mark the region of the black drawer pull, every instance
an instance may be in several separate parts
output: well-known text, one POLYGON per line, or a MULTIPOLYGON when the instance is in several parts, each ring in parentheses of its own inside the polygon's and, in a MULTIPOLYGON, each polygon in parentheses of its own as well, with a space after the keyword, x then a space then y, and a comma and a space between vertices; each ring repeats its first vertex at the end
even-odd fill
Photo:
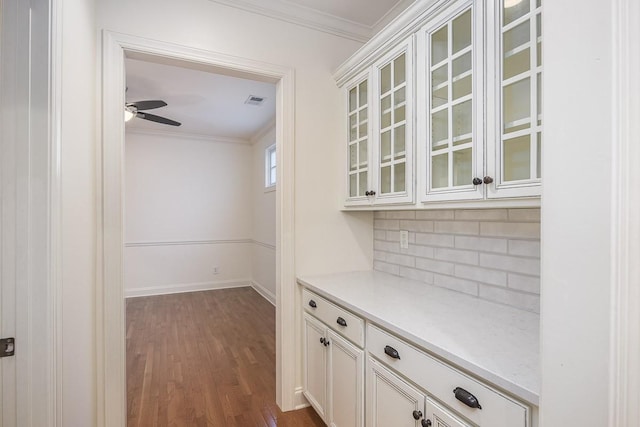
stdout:
POLYGON ((336 323, 341 326, 346 327, 347 325, 346 321, 342 317, 338 317, 336 323))
POLYGON ((423 419, 421 422, 422 427, 431 427, 432 425, 432 424, 431 420, 427 419, 423 419))
POLYGON ((472 408, 482 409, 481 404, 480 406, 478 399, 474 395, 463 389, 458 387, 453 390, 455 397, 460 401, 466 405, 472 408))
POLYGON ((412 415, 415 420, 418 420, 423 417, 421 416, 423 415, 421 411, 415 410, 414 410, 412 415))
POLYGON ((400 359, 399 352, 392 347, 387 345, 384 350, 385 354, 395 359, 400 359))
POLYGON ((310 307, 315 308, 317 307, 317 305, 315 301, 310 299, 308 303, 310 307))

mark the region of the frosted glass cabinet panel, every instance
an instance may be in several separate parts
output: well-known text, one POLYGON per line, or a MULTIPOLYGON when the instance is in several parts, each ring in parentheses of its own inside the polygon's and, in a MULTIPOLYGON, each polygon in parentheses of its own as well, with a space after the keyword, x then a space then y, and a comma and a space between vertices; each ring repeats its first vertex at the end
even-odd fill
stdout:
POLYGON ((347 194, 345 206, 373 206, 387 204, 413 203, 414 199, 413 188, 414 174, 413 161, 413 71, 413 35, 375 62, 364 72, 345 86, 347 95, 347 194))
POLYGON ((413 201, 412 132, 412 74, 412 40, 411 38, 375 63, 373 72, 376 85, 376 107, 377 113, 376 130, 377 152, 376 163, 377 181, 375 199, 376 204, 409 202, 413 201))
POLYGON ((432 201, 468 199, 479 199, 483 197, 483 189, 474 184, 474 179, 483 172, 482 104, 482 16, 475 13, 476 6, 469 1, 455 3, 420 31, 422 49, 419 53, 426 84, 423 88, 426 107, 421 128, 428 130, 420 134, 419 143, 424 143, 427 148, 424 153, 426 163, 425 172, 426 194, 423 201, 432 201))
POLYGON ((489 165, 495 170, 495 185, 493 191, 489 192, 488 197, 506 197, 540 195, 539 185, 541 180, 542 120, 541 99, 542 73, 542 39, 541 0, 501 0, 497 24, 499 76, 499 84, 495 91, 499 107, 496 117, 499 126, 495 130, 496 156, 491 159, 494 163, 489 165))
POLYGON ((354 84, 347 88, 348 94, 348 180, 347 184, 348 190, 348 199, 353 199, 355 200, 365 198, 369 188, 369 167, 370 163, 369 152, 369 80, 367 76, 360 79, 354 84))

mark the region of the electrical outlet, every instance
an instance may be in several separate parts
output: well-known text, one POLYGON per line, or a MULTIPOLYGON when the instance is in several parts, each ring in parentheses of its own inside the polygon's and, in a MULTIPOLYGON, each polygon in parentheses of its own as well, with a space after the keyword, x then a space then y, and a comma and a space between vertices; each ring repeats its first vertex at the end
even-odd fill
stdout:
POLYGON ((213 269, 213 274, 216 275, 220 273, 219 268, 218 266, 214 266, 213 269))
POLYGON ((408 249, 409 244, 408 237, 408 231, 406 230, 401 230, 400 233, 400 245, 401 249, 408 249))

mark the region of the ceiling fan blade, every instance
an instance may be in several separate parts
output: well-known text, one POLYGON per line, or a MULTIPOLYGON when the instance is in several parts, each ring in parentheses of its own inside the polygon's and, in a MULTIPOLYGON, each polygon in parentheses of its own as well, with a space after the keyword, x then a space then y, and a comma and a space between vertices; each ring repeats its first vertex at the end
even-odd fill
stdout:
POLYGON ((128 103, 125 105, 134 107, 138 110, 147 110, 159 108, 167 106, 166 102, 159 100, 146 100, 144 101, 140 101, 128 103))
POLYGON ((182 124, 181 123, 167 118, 151 114, 138 111, 136 115, 136 117, 147 120, 163 124, 174 126, 179 126, 182 124))

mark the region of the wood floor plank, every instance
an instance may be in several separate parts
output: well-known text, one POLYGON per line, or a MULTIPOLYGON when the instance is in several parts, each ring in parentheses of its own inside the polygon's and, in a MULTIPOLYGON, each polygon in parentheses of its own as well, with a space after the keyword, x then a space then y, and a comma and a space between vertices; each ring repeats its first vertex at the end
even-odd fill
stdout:
POLYGON ((275 402, 275 308, 251 288, 230 289, 127 299, 126 303, 127 387, 127 403, 128 427, 201 427, 320 427, 325 425, 311 408, 282 413, 275 402))

